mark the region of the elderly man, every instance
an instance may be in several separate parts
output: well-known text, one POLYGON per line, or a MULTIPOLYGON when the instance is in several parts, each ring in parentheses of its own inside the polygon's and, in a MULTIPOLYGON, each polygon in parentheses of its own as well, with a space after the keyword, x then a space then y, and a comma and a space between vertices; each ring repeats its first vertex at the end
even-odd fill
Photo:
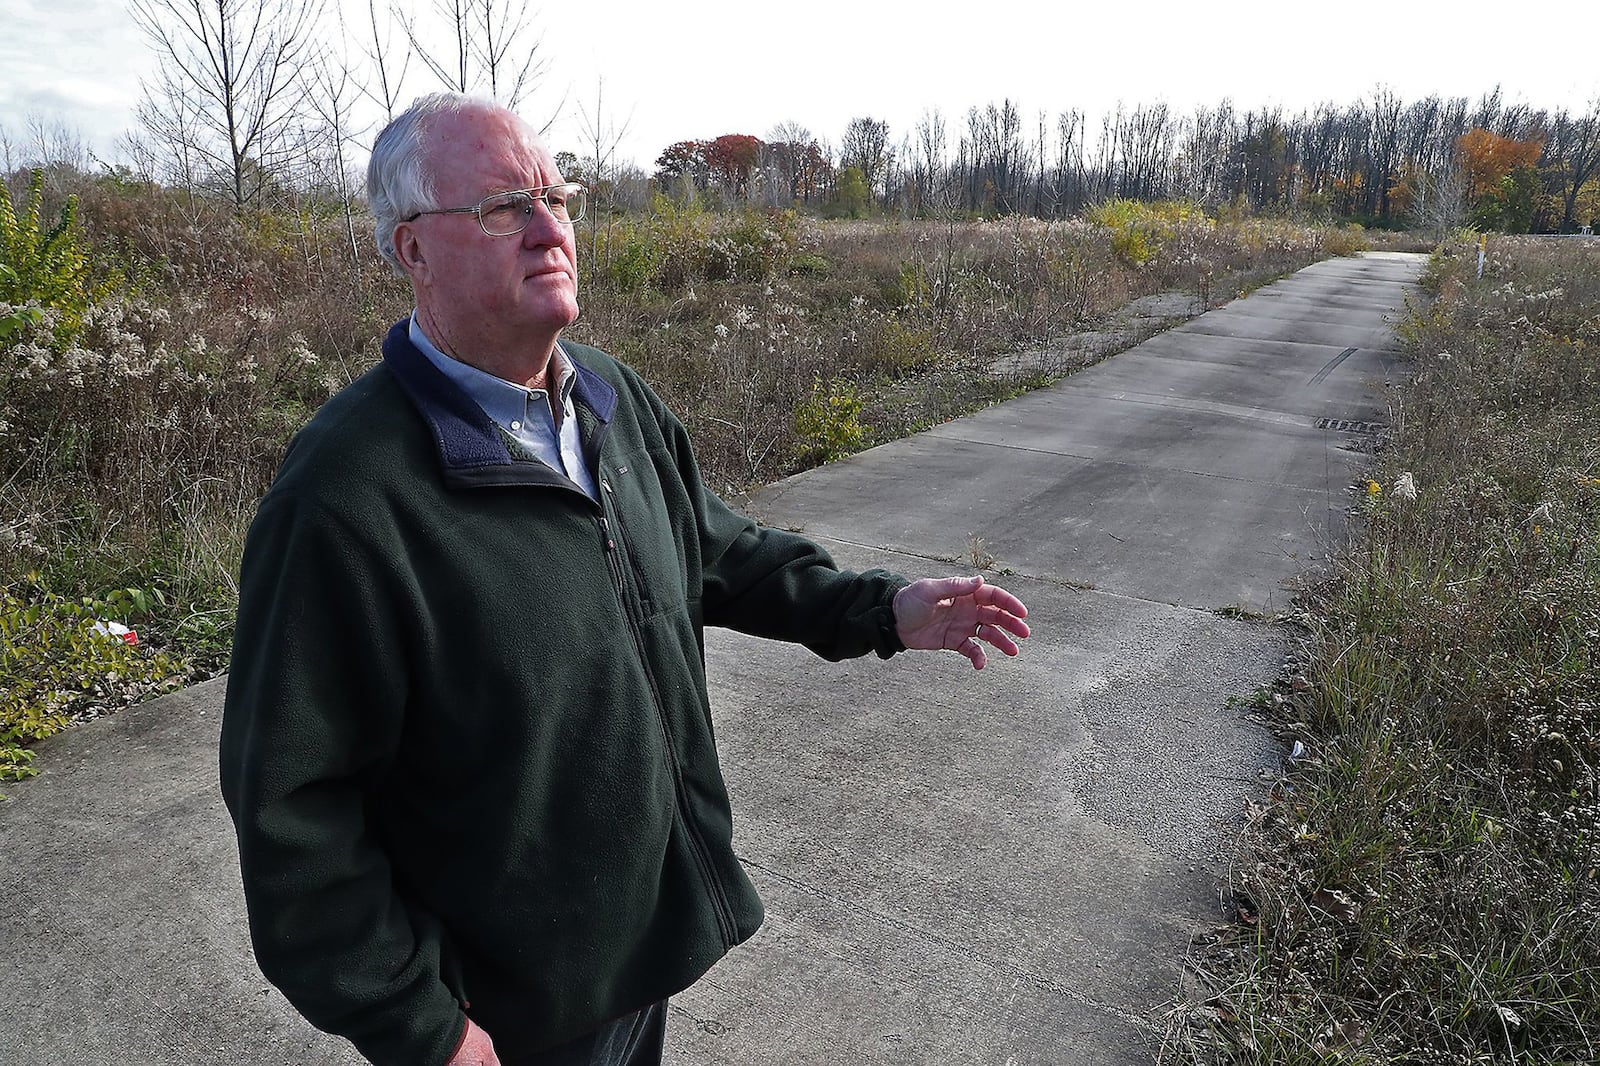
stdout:
POLYGON ((379 135, 367 179, 381 252, 412 281, 416 311, 387 334, 380 364, 329 401, 294 441, 248 535, 221 748, 222 789, 236 826, 252 935, 261 968, 314 1025, 349 1038, 371 1062, 400 1065, 659 1062, 666 1003, 759 927, 762 906, 732 849, 729 802, 713 748, 701 629, 710 624, 802 643, 827 658, 944 648, 985 666, 985 644, 1011 655, 1028 631, 1020 601, 976 577, 907 582, 886 572, 842 573, 816 544, 742 519, 702 485, 685 431, 637 375, 597 350, 558 339, 578 315, 574 222, 583 214, 584 190, 565 181, 533 130, 514 114, 481 100, 442 93, 421 99, 379 135))

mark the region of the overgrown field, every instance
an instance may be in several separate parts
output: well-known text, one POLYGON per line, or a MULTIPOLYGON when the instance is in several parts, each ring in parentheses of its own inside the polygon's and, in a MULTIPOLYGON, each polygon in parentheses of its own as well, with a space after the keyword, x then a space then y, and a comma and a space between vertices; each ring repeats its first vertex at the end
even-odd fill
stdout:
MULTIPOLYGON (((30 742, 183 680, 216 672, 227 660, 241 536, 290 436, 328 395, 373 364, 383 331, 410 310, 409 289, 370 253, 370 221, 331 207, 238 219, 218 205, 178 192, 57 170, 12 182, 0 212, 0 782, 27 772, 30 742), (89 632, 97 619, 134 625, 142 643, 128 646, 89 632)), ((1143 293, 1178 288, 1205 304, 1324 256, 1354 250, 1360 236, 1265 219, 1209 218, 1189 205, 1108 203, 1089 219, 1049 224, 1029 219, 822 223, 791 212, 716 214, 660 199, 645 216, 597 216, 578 225, 584 317, 568 334, 627 359, 658 387, 692 431, 711 483, 733 492, 972 410, 1072 368, 1047 356, 999 374, 994 357, 1023 348, 1044 349, 1143 293)))
POLYGON ((1304 755, 1257 816, 1254 860, 1239 877, 1239 934, 1199 960, 1227 991, 1191 1012, 1172 1033, 1173 1059, 1215 1058, 1232 1063, 1591 1064, 1600 1061, 1600 329, 1600 247, 1589 241, 1495 239, 1482 281, 1475 280, 1473 248, 1435 254, 1427 279, 1436 300, 1413 311, 1402 332, 1414 356, 1412 377, 1393 402, 1393 436, 1360 496, 1366 531, 1343 560, 1342 574, 1304 603, 1309 631, 1304 675, 1268 702, 1304 755))

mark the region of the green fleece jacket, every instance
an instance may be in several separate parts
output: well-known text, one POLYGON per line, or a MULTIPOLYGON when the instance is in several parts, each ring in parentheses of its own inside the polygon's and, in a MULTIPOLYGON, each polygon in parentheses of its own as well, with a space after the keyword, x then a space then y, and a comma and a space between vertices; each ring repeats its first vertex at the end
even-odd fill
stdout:
POLYGON ((314 1025, 347 1038, 373 1063, 428 1066, 448 1060, 470 1015, 510 1054, 549 1047, 687 987, 761 923, 762 906, 733 851, 730 808, 714 745, 703 662, 702 627, 712 624, 804 644, 827 658, 899 652, 891 599, 904 580, 886 572, 842 573, 816 544, 741 518, 701 484, 685 430, 634 373, 593 348, 564 344, 579 371, 574 405, 601 499, 595 502, 540 462, 512 455, 494 424, 411 345, 401 322, 384 341, 384 362, 329 401, 295 440, 251 527, 245 551, 220 754, 222 792, 236 826, 252 935, 261 969, 314 1025))

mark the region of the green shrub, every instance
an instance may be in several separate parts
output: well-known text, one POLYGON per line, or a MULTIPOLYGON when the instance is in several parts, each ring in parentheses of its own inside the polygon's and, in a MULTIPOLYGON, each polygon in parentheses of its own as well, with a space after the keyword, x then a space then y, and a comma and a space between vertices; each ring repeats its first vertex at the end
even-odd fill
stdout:
POLYGON ((181 684, 187 673, 184 662, 169 654, 95 631, 97 621, 136 620, 158 603, 155 597, 141 589, 121 589, 103 597, 74 600, 32 587, 0 592, 0 781, 15 781, 35 774, 28 745, 58 733, 74 720, 93 717, 181 684))
POLYGON ((840 170, 836 177, 834 197, 828 208, 828 213, 835 217, 862 218, 868 211, 871 204, 871 191, 867 185, 864 174, 858 166, 847 166, 840 170))
POLYGON ((938 360, 933 331, 928 328, 909 324, 895 316, 884 316, 864 337, 862 350, 857 361, 868 371, 882 373, 894 378, 931 366, 938 360))
POLYGON ((1198 206, 1182 201, 1163 201, 1150 203, 1128 200, 1112 200, 1092 207, 1086 215, 1093 224, 1109 230, 1113 251, 1130 266, 1141 268, 1160 255, 1184 227, 1209 228, 1210 222, 1198 206))
POLYGON ((900 266, 897 288, 889 295, 891 305, 916 310, 922 310, 933 306, 935 287, 926 265, 918 261, 903 261, 900 266))
POLYGON ((790 259, 788 270, 790 276, 804 278, 826 278, 832 272, 832 264, 825 256, 815 253, 803 252, 795 255, 790 259))
POLYGON ((44 171, 35 169, 30 180, 25 209, 18 215, 7 185, 0 181, 0 303, 14 305, 0 314, 0 344, 10 339, 28 318, 38 322, 38 310, 14 306, 29 304, 55 312, 54 338, 58 346, 68 343, 76 334, 89 307, 121 284, 121 274, 114 269, 94 270, 74 224, 78 209, 77 196, 69 197, 55 225, 45 228, 43 206, 44 171))
POLYGON ((621 294, 642 295, 647 292, 658 271, 662 257, 659 248, 643 234, 629 227, 623 230, 619 239, 606 241, 603 269, 605 279, 621 294))
POLYGON ((795 417, 796 430, 801 440, 804 459, 814 463, 827 462, 850 454, 860 449, 866 438, 866 430, 860 421, 862 402, 855 383, 835 378, 824 385, 819 377, 814 381, 812 395, 798 407, 795 417))
POLYGON ((1322 246, 1324 251, 1333 256, 1350 256, 1370 249, 1371 245, 1362 226, 1353 223, 1347 226, 1329 229, 1323 237, 1322 246))

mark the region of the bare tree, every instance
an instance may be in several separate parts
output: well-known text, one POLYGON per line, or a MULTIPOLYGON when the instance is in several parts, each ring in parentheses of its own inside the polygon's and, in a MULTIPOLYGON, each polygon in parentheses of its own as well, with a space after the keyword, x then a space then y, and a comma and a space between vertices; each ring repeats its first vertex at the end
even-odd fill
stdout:
POLYGON ((1368 195, 1377 194, 1378 215, 1386 221, 1391 215, 1390 201, 1394 181, 1397 175, 1400 155, 1400 122, 1403 106, 1401 99, 1387 87, 1380 86, 1373 96, 1371 138, 1369 142, 1368 195))
POLYGON ((309 72, 310 91, 308 97, 311 111, 319 121, 313 135, 320 150, 308 153, 308 159, 322 170, 321 183, 333 191, 340 205, 352 263, 360 277, 360 242, 356 235, 353 207, 357 182, 352 180, 351 143, 366 130, 353 127, 353 113, 359 96, 364 95, 364 88, 352 72, 349 62, 329 49, 324 49, 317 57, 309 72))
POLYGON ((192 210, 211 163, 196 148, 203 136, 194 99, 175 80, 164 79, 145 87, 145 95, 135 113, 144 135, 132 130, 124 135, 122 146, 142 180, 152 184, 164 183, 185 191, 192 210))
POLYGON ((540 56, 538 41, 529 39, 529 0, 434 0, 433 9, 446 25, 451 51, 450 55, 425 48, 416 19, 400 17, 413 53, 446 88, 463 93, 485 90, 490 96, 515 111, 531 93, 548 66, 540 56))
POLYGON ((81 135, 58 118, 52 119, 39 112, 29 112, 26 121, 29 150, 37 166, 46 168, 63 167, 80 172, 87 171, 91 162, 91 154, 81 135))
POLYGON ((322 0, 130 0, 130 11, 157 54, 162 69, 155 85, 146 85, 139 115, 154 135, 166 142, 172 151, 193 156, 204 169, 223 183, 237 214, 258 200, 284 146, 283 135, 295 120, 301 103, 300 65, 309 57, 322 0))
POLYGON ((1411 212, 1412 223, 1432 235, 1435 240, 1441 240, 1462 223, 1466 216, 1466 181, 1463 169, 1453 161, 1434 171, 1425 173, 1420 183, 1411 212))
POLYGON ((916 126, 912 165, 914 193, 913 214, 928 215, 943 191, 941 187, 948 177, 946 122, 939 109, 926 109, 916 126))
POLYGON ((588 210, 590 238, 589 261, 592 269, 598 268, 600 206, 611 202, 615 183, 616 157, 621 141, 626 137, 631 120, 631 114, 619 125, 609 117, 604 105, 604 78, 597 80, 592 110, 580 103, 579 108, 586 155, 581 164, 586 173, 591 202, 588 210))
POLYGON ((1084 150, 1085 116, 1081 110, 1073 109, 1057 114, 1056 160, 1054 165, 1055 183, 1051 194, 1058 214, 1065 208, 1069 211, 1074 211, 1081 207, 1084 201, 1085 173, 1084 150))
POLYGON ((840 148, 840 168, 852 166, 859 168, 866 182, 870 194, 883 193, 894 150, 890 147, 888 122, 867 117, 851 119, 842 140, 840 148))
MULTIPOLYGON (((373 78, 361 85, 361 92, 384 109, 386 122, 393 119, 400 100, 400 92, 409 68, 411 54, 409 50, 405 52, 398 71, 394 71, 388 57, 392 51, 389 33, 393 23, 380 23, 377 0, 368 0, 367 30, 370 34, 370 44, 364 44, 362 49, 371 66, 373 78)), ((395 13, 389 8, 390 17, 395 13)))
POLYGON ((786 121, 773 127, 762 150, 772 182, 783 182, 782 187, 769 190, 769 202, 774 206, 791 205, 797 202, 809 203, 826 197, 830 191, 833 169, 831 148, 824 142, 819 142, 808 128, 796 122, 786 121))
POLYGON ((1600 166, 1600 95, 1591 102, 1587 115, 1571 116, 1564 110, 1557 113, 1553 126, 1549 152, 1561 171, 1566 183, 1563 192, 1563 213, 1559 228, 1565 233, 1575 229, 1576 202, 1583 186, 1600 166))
POLYGON ((1119 195, 1126 198, 1152 199, 1169 194, 1173 148, 1177 133, 1176 117, 1164 102, 1150 106, 1139 105, 1121 124, 1118 131, 1122 170, 1118 178, 1119 195))

